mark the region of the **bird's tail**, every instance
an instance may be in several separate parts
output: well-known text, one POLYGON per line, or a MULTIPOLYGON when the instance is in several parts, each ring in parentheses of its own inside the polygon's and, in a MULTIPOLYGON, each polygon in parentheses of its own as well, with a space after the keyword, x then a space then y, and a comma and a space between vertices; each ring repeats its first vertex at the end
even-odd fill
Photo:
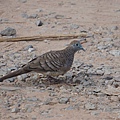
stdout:
POLYGON ((10 73, 0 78, 0 82, 2 82, 6 79, 10 78, 23 74, 30 72, 31 71, 25 70, 22 68, 18 70, 10 73))

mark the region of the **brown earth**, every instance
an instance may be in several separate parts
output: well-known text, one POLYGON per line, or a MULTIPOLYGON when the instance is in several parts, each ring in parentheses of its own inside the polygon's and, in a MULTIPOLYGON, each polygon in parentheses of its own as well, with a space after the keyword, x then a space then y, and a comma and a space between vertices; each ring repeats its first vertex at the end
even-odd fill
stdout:
MULTIPOLYGON (((87 43, 83 44, 83 46, 86 50, 86 52, 75 53, 75 60, 88 65, 91 64, 96 68, 102 65, 105 66, 111 67, 114 72, 109 75, 115 77, 120 75, 120 56, 114 56, 109 54, 109 50, 113 50, 115 49, 120 50, 120 28, 120 0, 73 0, 75 1, 67 0, 56 0, 58 1, 52 0, 0 0, 0 18, 2 19, 0 22, 0 31, 4 30, 5 28, 10 27, 15 28, 17 32, 16 37, 43 35, 59 35, 80 34, 82 30, 89 35, 95 35, 87 39, 87 43), (114 47, 100 50, 97 49, 97 45, 108 45, 109 41, 105 42, 104 38, 111 38, 112 40, 109 44, 114 44, 114 47), (33 14, 38 14, 37 18, 23 18, 22 15, 26 14, 29 16, 33 14), (43 23, 43 25, 38 27, 35 23, 40 19, 43 23), (116 25, 118 28, 116 31, 114 28, 116 25)), ((100 96, 92 94, 86 94, 100 87, 100 89, 106 89, 110 87, 105 84, 101 86, 102 77, 105 77, 105 72, 103 76, 95 76, 91 77, 94 84, 95 82, 95 86, 85 86, 83 91, 78 92, 70 91, 74 89, 74 86, 68 86, 64 84, 56 85, 50 85, 45 89, 22 81, 18 81, 10 83, 7 80, 0 84, 0 120, 24 120, 22 119, 29 120, 81 120, 120 120, 120 91, 117 95, 113 93, 113 95, 103 92, 105 95, 101 94, 100 96), (58 102, 61 97, 66 97, 71 99, 67 103, 61 104, 58 102), (84 106, 88 103, 93 104, 97 106, 97 107, 89 109, 84 106), (50 98, 53 99, 48 104, 43 103, 50 98), (75 106, 69 110, 66 109, 70 106, 75 106), (15 107, 19 111, 12 112, 15 107), (51 97, 52 92, 56 95, 51 97), (9 90, 12 86, 14 90, 9 90), (55 89, 53 90, 48 90, 50 89, 50 87, 55 89), (16 90, 17 86, 20 89, 16 90), (28 100, 30 98, 33 100, 28 100)), ((21 56, 21 59, 28 54, 32 54, 25 52, 20 51, 25 47, 29 45, 33 45, 36 50, 33 52, 37 55, 40 55, 48 51, 53 50, 63 49, 67 43, 68 43, 72 40, 61 40, 52 41, 46 40, 48 43, 44 41, 32 41, 10 42, 0 42, 0 53, 1 61, 4 54, 6 56, 12 53, 20 52, 21 56)), ((14 66, 8 61, 7 66, 14 66)), ((120 90, 120 86, 115 89, 120 90)), ((13 64, 16 61, 13 59, 13 64)), ((0 38, 3 38, 2 35, 0 38)))

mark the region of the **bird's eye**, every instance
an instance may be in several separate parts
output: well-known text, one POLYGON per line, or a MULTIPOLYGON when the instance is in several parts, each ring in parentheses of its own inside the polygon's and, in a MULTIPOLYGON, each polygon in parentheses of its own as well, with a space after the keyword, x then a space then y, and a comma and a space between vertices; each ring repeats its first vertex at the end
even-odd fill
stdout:
POLYGON ((76 46, 79 46, 79 44, 76 44, 76 46))

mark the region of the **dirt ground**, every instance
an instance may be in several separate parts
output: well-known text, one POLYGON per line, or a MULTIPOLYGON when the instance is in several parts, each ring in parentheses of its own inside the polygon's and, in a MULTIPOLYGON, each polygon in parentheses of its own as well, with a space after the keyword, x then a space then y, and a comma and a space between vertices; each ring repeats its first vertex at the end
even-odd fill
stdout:
MULTIPOLYGON (((116 120, 120 120, 120 51, 120 0, 56 0, 58 1, 52 0, 0 0, 0 31, 4 30, 5 28, 10 27, 16 29, 16 37, 24 37, 40 35, 62 35, 79 34, 83 32, 87 33, 91 37, 87 38, 87 43, 84 43, 83 46, 86 50, 86 52, 81 51, 75 54, 75 60, 73 61, 78 61, 80 63, 84 63, 82 70, 88 69, 90 64, 94 66, 87 71, 95 69, 98 73, 96 76, 90 76, 90 80, 88 80, 80 84, 83 87, 79 92, 75 90, 75 86, 67 86, 66 84, 54 85, 50 85, 44 88, 33 84, 28 83, 31 81, 18 81, 16 77, 14 82, 5 81, 2 83, 0 83, 0 120, 57 120, 116 120), (37 26, 36 23, 39 19, 43 22, 43 26, 37 26), (69 99, 66 103, 60 103, 61 98, 69 99), (113 53, 114 49, 117 51, 113 53), (108 78, 113 77, 109 80, 108 78), (36 17, 32 16, 36 15, 36 17), (90 81, 90 85, 88 82, 90 81)), ((54 41, 50 40, 45 40, 43 41, 32 41, 10 42, 1 42, 0 45, 0 75, 2 76, 3 69, 7 71, 7 68, 13 67, 17 64, 20 65, 27 62, 35 55, 37 56, 51 50, 57 50, 65 48, 67 43, 73 40, 58 40, 54 41), (35 49, 33 52, 23 51, 23 48, 31 44, 35 49), (12 58, 12 54, 20 57, 18 58, 16 57, 12 58)), ((6 38, 5 36, 1 36, 0 38, 6 38)), ((32 76, 37 75, 33 73, 32 76)), ((85 78, 81 79, 84 80, 85 78)))

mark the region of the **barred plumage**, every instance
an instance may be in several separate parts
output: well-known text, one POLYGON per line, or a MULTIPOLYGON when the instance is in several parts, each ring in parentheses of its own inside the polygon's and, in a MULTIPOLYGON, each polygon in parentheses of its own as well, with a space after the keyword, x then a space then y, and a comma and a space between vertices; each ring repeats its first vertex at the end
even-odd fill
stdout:
POLYGON ((51 51, 44 54, 40 56, 39 56, 36 58, 27 63, 26 65, 22 66, 22 68, 16 71, 12 72, 7 75, 6 75, 1 78, 0 77, 0 82, 1 82, 6 79, 8 78, 15 77, 15 76, 30 72, 32 71, 39 72, 45 75, 53 76, 57 76, 63 74, 64 74, 69 70, 70 70, 71 67, 73 62, 74 56, 75 53, 79 50, 84 50, 80 43, 80 41, 74 41, 70 43, 65 49, 57 51, 51 51))

